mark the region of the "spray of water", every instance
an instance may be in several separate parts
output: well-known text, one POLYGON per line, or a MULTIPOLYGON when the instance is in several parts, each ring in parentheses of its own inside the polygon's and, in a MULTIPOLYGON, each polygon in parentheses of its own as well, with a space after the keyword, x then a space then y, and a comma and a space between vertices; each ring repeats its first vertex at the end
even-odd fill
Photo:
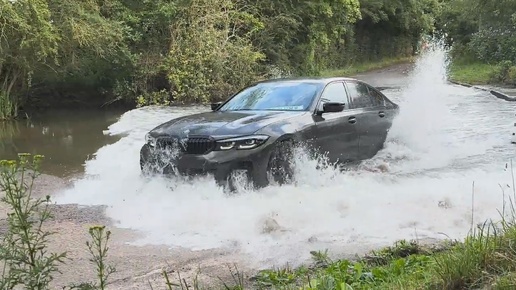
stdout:
POLYGON ((309 251, 329 249, 337 253, 358 253, 391 243, 398 239, 425 238, 444 238, 443 233, 452 238, 462 238, 469 230, 471 222, 471 183, 476 182, 474 223, 496 216, 503 200, 498 184, 506 184, 511 178, 502 168, 513 150, 504 138, 509 135, 512 123, 502 118, 493 119, 491 114, 503 115, 505 111, 512 112, 515 108, 473 90, 449 85, 446 81, 446 51, 438 45, 420 57, 408 86, 400 92, 388 92, 389 96, 401 105, 401 111, 390 132, 384 149, 371 160, 364 162, 363 169, 341 172, 328 168, 316 169, 316 161, 299 154, 295 185, 269 187, 259 191, 243 190, 239 195, 227 196, 210 177, 189 181, 168 180, 160 177, 146 178, 141 176, 138 162, 139 150, 144 141, 145 133, 157 125, 174 117, 206 110, 207 108, 194 109, 149 107, 130 111, 108 129, 108 133, 125 135, 117 143, 100 148, 94 159, 86 161, 86 175, 58 197, 58 203, 78 203, 88 205, 108 205, 107 214, 117 222, 119 226, 140 231, 145 235, 138 244, 161 244, 195 250, 221 248, 239 252, 251 266, 259 267, 302 262, 309 257, 309 251), (383 164, 388 171, 379 173, 371 169, 383 164))

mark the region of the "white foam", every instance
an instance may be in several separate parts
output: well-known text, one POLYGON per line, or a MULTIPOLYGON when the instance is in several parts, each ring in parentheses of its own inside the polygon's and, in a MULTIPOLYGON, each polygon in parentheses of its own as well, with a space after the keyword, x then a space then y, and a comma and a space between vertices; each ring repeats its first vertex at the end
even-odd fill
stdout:
POLYGON ((145 235, 140 244, 163 244, 199 250, 226 247, 244 253, 253 266, 301 262, 309 256, 309 251, 328 248, 338 251, 358 251, 369 246, 386 245, 403 238, 427 237, 444 238, 442 233, 455 238, 463 237, 470 228, 472 182, 476 181, 475 206, 475 223, 490 218, 497 218, 502 204, 502 196, 499 185, 511 182, 509 172, 503 170, 504 163, 515 153, 509 139, 515 106, 477 91, 447 84, 445 76, 446 51, 438 48, 422 56, 408 86, 400 93, 391 92, 389 96, 401 105, 401 113, 394 123, 384 150, 363 165, 368 169, 382 163, 390 168, 390 172, 378 173, 365 170, 343 173, 328 170, 315 170, 315 162, 300 155, 296 185, 280 187, 273 186, 257 192, 247 191, 235 196, 226 196, 209 177, 193 182, 178 182, 157 178, 149 180, 140 177, 138 154, 146 132, 161 123, 178 116, 208 109, 150 107, 129 111, 116 123, 109 127, 108 134, 123 134, 122 140, 98 150, 95 158, 86 162, 86 176, 57 198, 59 203, 78 203, 88 205, 108 204, 107 214, 119 222, 119 226, 143 231, 145 235), (450 208, 438 207, 443 200, 450 208))

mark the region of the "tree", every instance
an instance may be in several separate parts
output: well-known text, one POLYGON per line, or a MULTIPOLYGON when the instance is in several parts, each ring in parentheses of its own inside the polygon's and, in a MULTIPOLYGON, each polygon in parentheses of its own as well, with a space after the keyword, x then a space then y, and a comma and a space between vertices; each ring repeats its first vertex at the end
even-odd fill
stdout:
POLYGON ((35 71, 43 65, 48 65, 57 54, 60 36, 52 24, 51 14, 47 0, 19 0, 13 1, 1 0, 0 7, 0 53, 0 120, 17 116, 21 93, 30 86, 31 78, 35 71))

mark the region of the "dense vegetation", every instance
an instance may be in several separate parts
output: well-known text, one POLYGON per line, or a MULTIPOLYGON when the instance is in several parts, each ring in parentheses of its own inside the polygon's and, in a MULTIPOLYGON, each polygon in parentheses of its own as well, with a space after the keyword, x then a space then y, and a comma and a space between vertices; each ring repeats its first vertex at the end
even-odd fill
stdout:
POLYGON ((93 0, 81 1, 33 0, 1 0, 0 5, 0 120, 16 116, 19 108, 46 106, 79 106, 120 103, 135 105, 176 102, 197 102, 225 97, 250 81, 282 74, 318 74, 327 69, 337 69, 356 63, 370 62, 413 55, 421 36, 433 28, 433 13, 438 7, 438 0, 323 0, 319 1, 293 0, 284 1, 214 0, 93 0))
POLYGON ((136 105, 199 102, 222 98, 254 80, 285 74, 316 75, 355 65, 379 62, 411 56, 417 52, 422 35, 447 33, 448 44, 453 44, 455 61, 451 76, 458 79, 515 83, 516 77, 516 13, 516 2, 511 0, 312 0, 262 1, 236 0, 88 0, 84 1, 30 0, 1 0, 0 5, 0 120, 15 117, 20 108, 54 106, 95 106, 111 104, 136 105))
POLYGON ((446 37, 448 44, 453 45, 453 51, 454 62, 452 68, 452 77, 457 80, 475 83, 483 83, 492 82, 516 85, 516 1, 510 0, 442 0, 442 9, 436 18, 436 28, 441 31, 447 33, 446 37))

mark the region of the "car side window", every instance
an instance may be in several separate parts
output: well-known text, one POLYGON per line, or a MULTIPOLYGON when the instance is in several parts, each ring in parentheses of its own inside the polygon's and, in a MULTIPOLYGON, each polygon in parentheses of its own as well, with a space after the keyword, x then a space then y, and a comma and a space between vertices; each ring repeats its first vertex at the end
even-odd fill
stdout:
POLYGON ((321 98, 321 102, 337 102, 344 103, 345 105, 345 109, 349 108, 347 93, 343 83, 341 82, 334 82, 336 83, 331 83, 327 85, 322 94, 321 98))
POLYGON ((368 108, 380 105, 379 104, 376 98, 374 98, 369 89, 365 84, 358 82, 352 81, 348 81, 346 85, 349 91, 353 108, 368 108))
POLYGON ((368 87, 369 93, 372 99, 374 106, 385 106, 385 100, 383 96, 375 89, 371 87, 368 87))

